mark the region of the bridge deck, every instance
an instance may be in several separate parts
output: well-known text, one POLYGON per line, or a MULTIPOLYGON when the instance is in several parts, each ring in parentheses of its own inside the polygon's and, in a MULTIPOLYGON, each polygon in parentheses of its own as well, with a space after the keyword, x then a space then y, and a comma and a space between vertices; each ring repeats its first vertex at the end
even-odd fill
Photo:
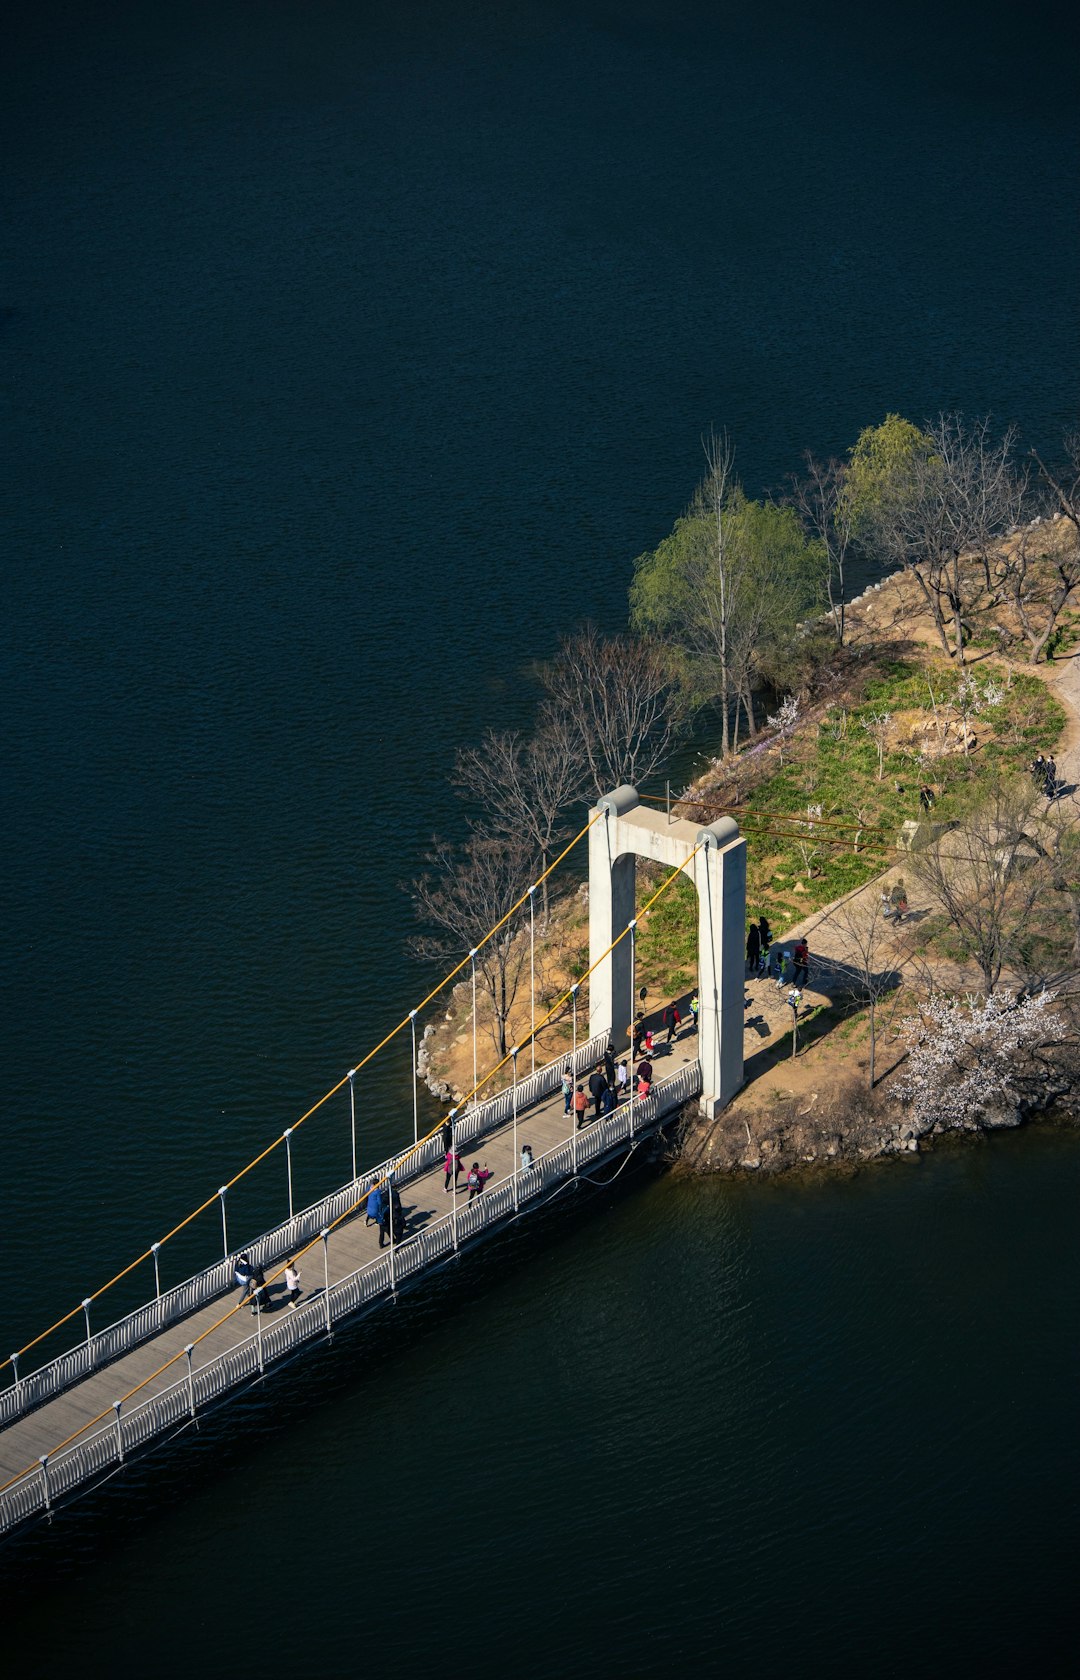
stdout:
MULTIPOLYGON (((255 1322, 247 1309, 235 1312, 236 1290, 219 1296, 0 1430, 0 1485, 35 1467, 7 1493, 0 1493, 0 1530, 45 1507, 45 1477, 36 1466, 43 1454, 52 1461, 71 1436, 78 1435, 79 1461, 52 1489, 53 1498, 116 1462, 118 1429, 112 1406, 122 1399, 124 1418, 145 1406, 146 1427, 134 1425, 128 1453, 162 1431, 167 1406, 176 1425, 187 1412, 188 1398, 203 1399, 199 1373, 212 1365, 226 1376, 205 1393, 218 1393, 245 1380, 282 1355, 283 1341, 272 1332, 283 1319, 304 1321, 293 1336, 325 1332, 327 1311, 322 1244, 317 1240, 300 1261, 303 1296, 296 1314, 286 1308, 283 1278, 270 1285, 276 1311, 255 1322), (201 1337, 194 1359, 195 1391, 190 1387, 184 1349, 201 1337), (262 1337, 257 1366, 252 1365, 255 1334, 262 1337), (149 1407, 145 1404, 171 1392, 174 1398, 149 1407)), ((462 1149, 466 1168, 459 1182, 456 1205, 462 1242, 513 1217, 513 1122, 506 1122, 462 1149), (466 1206, 465 1175, 473 1159, 484 1162, 493 1172, 476 1217, 466 1206)), ((379 1253, 377 1226, 366 1226, 363 1209, 333 1229, 326 1249, 333 1319, 355 1310, 336 1287, 348 1279, 360 1306, 384 1293, 390 1282, 386 1249, 379 1253), (357 1288, 356 1275, 371 1272, 368 1285, 357 1288)), ((407 1235, 396 1247, 397 1278, 420 1271, 451 1249, 448 1218, 455 1199, 444 1191, 442 1169, 434 1169, 401 1187, 407 1235)), ((557 1093, 518 1113, 518 1149, 528 1142, 542 1170, 518 1177, 518 1201, 529 1207, 528 1196, 573 1174, 568 1151, 573 1117, 564 1117, 562 1095, 557 1093)), ((689 1070, 696 1072, 697 1040, 685 1027, 678 1042, 654 1056, 658 1085, 649 1109, 636 1103, 641 1131, 647 1131, 690 1094, 689 1070), (679 1073, 666 1096, 664 1085, 679 1073)), ((592 1141, 589 1127, 581 1135, 581 1150, 592 1155, 614 1130, 604 1126, 592 1141)))

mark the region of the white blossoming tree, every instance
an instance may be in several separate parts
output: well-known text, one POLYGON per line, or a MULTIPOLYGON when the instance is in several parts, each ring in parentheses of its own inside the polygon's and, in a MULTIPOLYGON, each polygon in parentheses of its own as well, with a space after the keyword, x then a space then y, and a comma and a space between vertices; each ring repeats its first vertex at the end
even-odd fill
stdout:
POLYGON ((785 746, 797 727, 801 714, 800 702, 795 695, 789 695, 784 698, 777 714, 767 716, 767 726, 777 731, 779 736, 780 762, 783 766, 785 746))
POLYGON ((999 1097, 1014 1100, 1018 1053, 1061 1041, 1067 1029, 1054 1008, 1056 993, 1049 990, 1015 1000, 996 994, 959 998, 931 997, 921 1006, 920 1015, 906 1019, 900 1027, 911 1043, 908 1061, 894 1091, 909 1106, 920 1130, 959 1125, 974 1111, 992 1106, 999 1097))

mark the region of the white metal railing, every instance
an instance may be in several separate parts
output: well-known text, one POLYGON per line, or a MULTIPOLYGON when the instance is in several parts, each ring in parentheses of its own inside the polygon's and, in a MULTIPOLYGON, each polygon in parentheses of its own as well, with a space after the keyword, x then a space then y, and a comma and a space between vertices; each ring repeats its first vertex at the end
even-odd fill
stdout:
MULTIPOLYGON (((0 1428, 234 1288, 234 1260, 231 1254, 151 1300, 31 1373, 19 1373, 16 1380, 0 1393, 0 1428)), ((415 1146, 411 1146, 366 1171, 255 1240, 237 1245, 233 1253, 247 1252, 255 1265, 265 1268, 312 1241, 323 1228, 341 1218, 361 1197, 360 1185, 395 1168, 398 1184, 407 1184, 431 1170, 444 1156, 439 1132, 415 1146)), ((480 1105, 466 1107, 455 1119, 455 1133, 458 1144, 466 1147, 510 1117, 513 1099, 511 1088, 480 1105)), ((567 1051, 517 1084, 518 1112, 559 1087, 563 1065, 572 1058, 567 1051)), ((578 1047, 575 1074, 600 1057, 609 1038, 603 1034, 578 1047)))
POLYGON ((486 1230, 510 1219, 517 1208, 525 1209, 613 1149, 650 1130, 660 1118, 701 1092, 700 1065, 696 1060, 656 1083, 648 1097, 625 1104, 540 1157, 527 1172, 515 1162, 515 1172, 456 1210, 380 1255, 330 1287, 328 1298, 321 1289, 293 1312, 286 1312, 269 1328, 262 1320, 255 1335, 189 1372, 179 1363, 180 1378, 159 1394, 125 1411, 121 1408, 93 1434, 29 1470, 0 1493, 0 1533, 45 1510, 71 1490, 121 1462, 145 1442, 195 1416, 198 1410, 327 1330, 327 1325, 340 1321, 486 1230))

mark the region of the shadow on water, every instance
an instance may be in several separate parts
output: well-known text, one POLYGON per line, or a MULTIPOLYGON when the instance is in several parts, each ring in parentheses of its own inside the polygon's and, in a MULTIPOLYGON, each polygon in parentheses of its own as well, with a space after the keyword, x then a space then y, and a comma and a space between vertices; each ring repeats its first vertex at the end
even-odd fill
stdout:
POLYGON ((605 1166, 599 1182, 581 1177, 553 1193, 547 1207, 467 1249, 424 1276, 423 1282, 379 1301, 371 1310, 307 1345, 297 1357, 284 1361, 94 1487, 54 1512, 53 1517, 16 1533, 0 1546, 8 1585, 33 1594, 54 1584, 59 1575, 77 1578, 89 1567, 98 1567, 111 1550, 141 1535, 151 1537, 164 1508, 230 1482, 241 1499, 245 1471, 257 1459, 286 1450, 289 1437, 317 1413, 334 1404, 363 1404, 376 1386, 412 1355, 424 1356, 424 1345, 436 1327, 451 1329, 484 1310, 485 1296, 528 1274, 554 1245, 571 1241, 599 1219, 639 1197, 665 1173, 660 1142, 653 1137, 625 1160, 605 1166))

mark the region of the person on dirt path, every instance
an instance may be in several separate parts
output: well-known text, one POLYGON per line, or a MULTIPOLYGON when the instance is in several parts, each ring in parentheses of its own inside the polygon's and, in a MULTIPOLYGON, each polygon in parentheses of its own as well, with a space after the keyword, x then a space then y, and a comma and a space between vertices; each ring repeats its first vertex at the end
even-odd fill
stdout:
POLYGON ((756 971, 760 954, 761 944, 760 930, 757 923, 752 923, 747 937, 746 950, 746 962, 749 973, 753 975, 756 971))
POLYGON ((800 938, 795 945, 792 955, 794 969, 793 976, 794 986, 801 991, 805 987, 809 972, 809 951, 807 942, 805 938, 800 938))
POLYGON ((696 988, 690 1000, 690 1009, 693 1027, 693 1032, 697 1035, 699 1023, 700 1001, 696 988))
POLYGON ((666 1044, 670 1045, 676 1038, 680 1018, 678 1010, 672 1003, 665 1007, 663 1015, 663 1023, 667 1033, 666 1044))

